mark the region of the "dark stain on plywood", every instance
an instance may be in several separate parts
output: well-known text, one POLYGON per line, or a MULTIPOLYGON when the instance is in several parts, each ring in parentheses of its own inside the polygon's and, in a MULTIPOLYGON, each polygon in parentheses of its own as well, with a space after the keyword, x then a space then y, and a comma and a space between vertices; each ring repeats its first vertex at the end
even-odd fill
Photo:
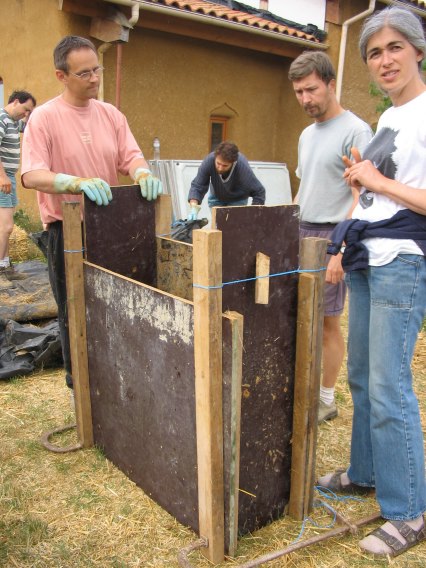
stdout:
MULTIPOLYGON (((223 310, 233 310, 244 315, 240 478, 239 513, 239 529, 241 533, 251 532, 282 515, 289 499, 291 458, 291 445, 297 309, 297 293, 298 273, 270 278, 270 296, 268 305, 255 304, 255 280, 223 286, 223 310)), ((222 231, 223 247, 223 283, 253 278, 256 268, 256 253, 260 251, 271 258, 271 275, 298 269, 299 239, 298 206, 281 207, 240 207, 218 208, 216 212, 216 228, 222 231)))
POLYGON ((84 203, 85 231, 85 258, 90 262, 104 267, 114 272, 149 285, 155 285, 156 275, 155 203, 142 198, 138 185, 126 186, 112 187, 113 200, 106 206, 99 206, 86 198, 84 203))
POLYGON ((193 305, 98 268, 86 264, 85 271, 88 353, 94 436, 95 443, 105 449, 106 456, 153 499, 183 524, 198 530, 198 493, 196 452, 193 338, 193 305))

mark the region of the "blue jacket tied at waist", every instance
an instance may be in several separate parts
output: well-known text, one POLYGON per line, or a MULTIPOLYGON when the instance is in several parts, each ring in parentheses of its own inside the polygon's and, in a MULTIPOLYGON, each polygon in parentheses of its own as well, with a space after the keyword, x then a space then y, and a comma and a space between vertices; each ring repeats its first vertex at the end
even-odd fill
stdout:
POLYGON ((426 257, 426 216, 419 214, 408 209, 402 209, 390 218, 375 222, 355 219, 348 219, 339 223, 333 231, 330 237, 331 242, 328 246, 328 254, 338 255, 344 241, 346 245, 342 260, 342 266, 345 272, 367 268, 369 259, 368 248, 362 243, 362 239, 381 237, 379 238, 408 239, 414 240, 426 257))

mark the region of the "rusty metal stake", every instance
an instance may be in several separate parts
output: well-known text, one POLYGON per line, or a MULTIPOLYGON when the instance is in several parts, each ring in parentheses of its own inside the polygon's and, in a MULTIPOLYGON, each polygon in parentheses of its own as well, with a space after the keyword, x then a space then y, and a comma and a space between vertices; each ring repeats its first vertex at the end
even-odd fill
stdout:
POLYGON ((208 547, 208 539, 204 538, 200 538, 200 539, 180 550, 178 554, 178 561, 180 565, 184 568, 193 568, 189 561, 187 557, 189 553, 200 548, 208 547))
MULTIPOLYGON (((371 515, 352 522, 339 513, 333 511, 337 519, 345 526, 337 527, 320 535, 315 536, 303 541, 298 542, 291 545, 286 548, 264 555, 256 559, 243 564, 233 565, 239 568, 254 568, 295 551, 318 543, 322 541, 349 533, 353 534, 357 533, 359 528, 363 526, 371 523, 381 518, 381 514, 377 512, 371 515)), ((207 547, 208 543, 206 539, 201 539, 181 550, 178 555, 178 561, 183 568, 193 568, 186 556, 192 551, 202 547, 207 547)))
POLYGON ((70 425, 64 426, 44 433, 41 437, 40 440, 44 447, 50 451, 57 453, 65 453, 75 451, 80 449, 83 447, 81 443, 64 447, 60 447, 55 445, 51 443, 49 439, 52 435, 70 430, 76 428, 76 424, 72 424, 70 425))
POLYGON ((353 533, 354 529, 358 529, 360 527, 375 521, 381 517, 380 513, 378 512, 369 516, 353 522, 348 522, 342 515, 338 515, 339 520, 344 522, 345 526, 335 528, 321 535, 318 535, 291 545, 284 549, 262 556, 255 560, 239 565, 239 568, 253 568, 295 551, 318 543, 324 540, 345 534, 349 532, 353 533))

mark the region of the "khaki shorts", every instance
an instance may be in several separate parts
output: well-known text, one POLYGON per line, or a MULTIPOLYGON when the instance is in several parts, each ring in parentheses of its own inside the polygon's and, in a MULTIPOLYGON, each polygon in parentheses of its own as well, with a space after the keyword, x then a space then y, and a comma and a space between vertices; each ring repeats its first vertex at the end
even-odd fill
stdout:
MULTIPOLYGON (((346 295, 346 285, 343 279, 342 281, 337 284, 325 283, 324 300, 324 316, 335 316, 339 315, 343 312, 346 295)), ((311 237, 315 237, 324 238, 328 240, 335 226, 334 224, 317 224, 300 222, 300 238, 311 237)), ((326 263, 327 265, 332 255, 327 254, 326 263)))

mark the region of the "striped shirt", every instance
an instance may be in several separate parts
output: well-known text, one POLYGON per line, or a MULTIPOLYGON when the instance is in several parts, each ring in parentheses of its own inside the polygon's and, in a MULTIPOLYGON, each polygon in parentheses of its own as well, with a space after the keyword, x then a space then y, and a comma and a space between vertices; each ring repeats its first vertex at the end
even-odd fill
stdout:
POLYGON ((23 130, 24 123, 21 121, 14 121, 4 109, 0 109, 0 160, 5 170, 14 174, 16 173, 19 168, 20 162, 20 134, 23 130))

